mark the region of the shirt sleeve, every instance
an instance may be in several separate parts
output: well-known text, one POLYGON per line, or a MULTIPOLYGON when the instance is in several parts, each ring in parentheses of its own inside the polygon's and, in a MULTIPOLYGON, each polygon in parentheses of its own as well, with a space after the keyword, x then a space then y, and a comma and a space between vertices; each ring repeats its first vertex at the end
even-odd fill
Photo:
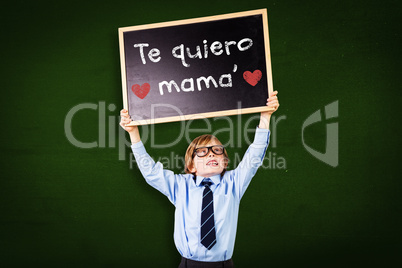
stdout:
POLYGON ((141 173, 145 179, 147 183, 162 193, 167 196, 171 203, 176 204, 176 195, 178 188, 178 182, 180 179, 180 175, 175 175, 172 171, 163 169, 162 163, 154 161, 147 152, 142 142, 139 142, 131 145, 132 151, 134 155, 137 165, 141 173))
POLYGON ((268 129, 262 129, 257 127, 253 143, 249 146, 242 160, 234 171, 234 176, 235 190, 239 201, 244 194, 246 190, 257 170, 262 164, 269 142, 270 132, 268 129))

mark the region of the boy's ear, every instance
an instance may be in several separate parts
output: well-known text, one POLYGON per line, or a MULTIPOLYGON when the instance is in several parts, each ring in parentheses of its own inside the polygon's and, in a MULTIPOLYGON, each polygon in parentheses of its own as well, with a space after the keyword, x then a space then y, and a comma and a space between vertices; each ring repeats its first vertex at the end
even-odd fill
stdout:
POLYGON ((224 163, 224 168, 227 169, 228 165, 229 159, 225 157, 223 161, 224 163))
POLYGON ((196 169, 192 163, 188 168, 188 170, 192 173, 196 173, 196 169))

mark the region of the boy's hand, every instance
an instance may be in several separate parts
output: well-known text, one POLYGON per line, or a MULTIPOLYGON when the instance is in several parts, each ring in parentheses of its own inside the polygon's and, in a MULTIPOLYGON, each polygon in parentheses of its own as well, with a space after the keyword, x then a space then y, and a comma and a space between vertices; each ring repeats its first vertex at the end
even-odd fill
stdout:
POLYGON ((127 110, 123 109, 120 112, 121 119, 120 122, 120 126, 129 133, 133 132, 137 127, 138 126, 125 126, 128 124, 132 121, 129 115, 127 110))
POLYGON ((134 144, 140 141, 140 136, 138 128, 138 126, 126 126, 131 122, 132 122, 127 110, 123 109, 120 112, 121 119, 120 124, 121 127, 129 133, 132 144, 134 144))
POLYGON ((261 115, 265 114, 270 115, 276 111, 278 109, 279 105, 278 96, 277 98, 278 91, 273 91, 275 92, 272 92, 267 100, 267 101, 266 105, 270 108, 272 108, 269 111, 265 112, 264 111, 261 115))
POLYGON ((271 115, 278 109, 279 105, 278 97, 276 96, 278 93, 279 92, 275 91, 273 92, 272 92, 267 100, 267 101, 266 105, 270 108, 269 111, 263 112, 261 112, 260 121, 259 127, 262 128, 269 129, 269 123, 271 115))

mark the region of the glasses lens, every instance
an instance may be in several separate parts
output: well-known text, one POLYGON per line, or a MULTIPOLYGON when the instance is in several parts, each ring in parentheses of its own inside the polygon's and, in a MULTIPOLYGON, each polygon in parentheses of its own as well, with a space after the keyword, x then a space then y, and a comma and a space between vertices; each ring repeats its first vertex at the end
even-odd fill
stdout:
POLYGON ((200 157, 204 156, 208 153, 209 149, 206 147, 203 147, 196 149, 195 154, 196 152, 196 155, 200 157))
POLYGON ((212 150, 215 154, 219 155, 223 154, 224 148, 223 146, 212 146, 212 150))

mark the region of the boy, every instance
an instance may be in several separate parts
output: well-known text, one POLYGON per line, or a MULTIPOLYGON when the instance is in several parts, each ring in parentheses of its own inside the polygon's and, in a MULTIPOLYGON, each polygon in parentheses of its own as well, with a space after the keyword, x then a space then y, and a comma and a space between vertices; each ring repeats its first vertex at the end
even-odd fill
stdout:
POLYGON ((126 110, 121 110, 121 127, 129 133, 132 144, 132 150, 141 173, 149 184, 164 194, 176 206, 175 213, 174 236, 175 244, 182 258, 179 268, 212 267, 234 267, 232 259, 237 225, 239 204, 242 197, 252 178, 261 164, 268 146, 269 134, 269 123, 272 113, 278 109, 279 105, 276 91, 270 94, 266 105, 272 109, 261 113, 259 126, 256 131, 254 142, 250 145, 239 166, 234 170, 226 171, 227 163, 227 154, 225 149, 216 137, 209 135, 203 135, 194 139, 187 149, 185 157, 185 170, 187 174, 175 175, 172 171, 164 170, 161 163, 155 163, 147 153, 140 139, 138 128, 134 126, 126 126, 131 120, 126 110))

